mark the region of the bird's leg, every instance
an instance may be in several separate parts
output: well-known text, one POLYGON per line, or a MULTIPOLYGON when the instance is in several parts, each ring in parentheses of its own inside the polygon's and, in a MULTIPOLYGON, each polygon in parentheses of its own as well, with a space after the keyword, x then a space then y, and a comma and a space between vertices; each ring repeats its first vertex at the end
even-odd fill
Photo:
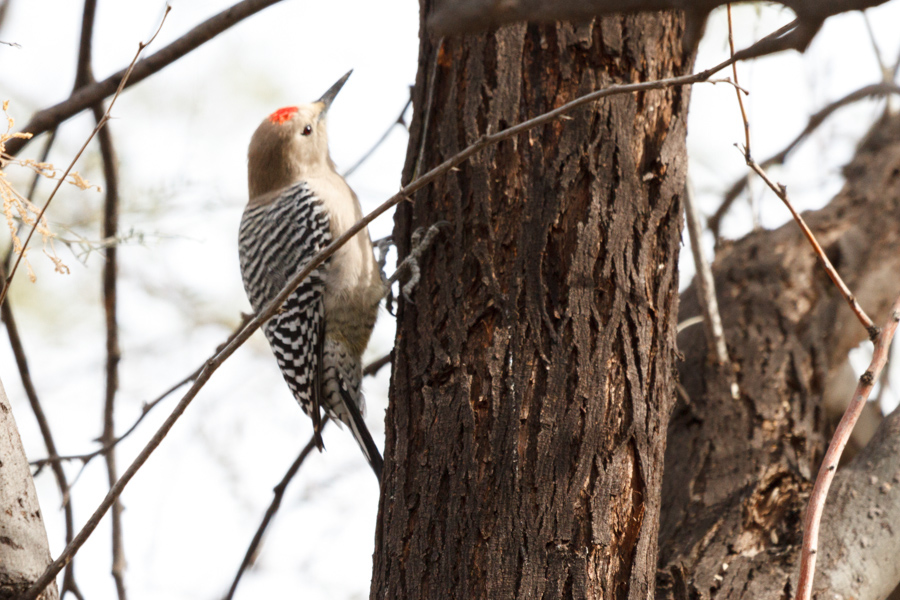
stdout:
POLYGON ((392 287, 394 283, 398 281, 402 275, 406 275, 406 280, 400 288, 402 295, 406 301, 413 303, 410 294, 417 284, 420 277, 419 261, 422 255, 433 243, 438 234, 451 224, 447 221, 440 221, 427 228, 423 227, 418 228, 411 236, 411 251, 404 261, 399 265, 392 276, 386 279, 387 291, 385 296, 387 310, 393 314, 392 310, 394 299, 392 287))

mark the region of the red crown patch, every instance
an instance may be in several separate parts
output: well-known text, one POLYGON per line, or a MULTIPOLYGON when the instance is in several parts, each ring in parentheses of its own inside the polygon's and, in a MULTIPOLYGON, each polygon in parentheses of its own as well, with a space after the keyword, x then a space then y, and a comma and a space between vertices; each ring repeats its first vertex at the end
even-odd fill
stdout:
POLYGON ((298 107, 293 106, 281 108, 274 112, 268 117, 271 122, 280 125, 291 119, 294 114, 298 111, 298 107))

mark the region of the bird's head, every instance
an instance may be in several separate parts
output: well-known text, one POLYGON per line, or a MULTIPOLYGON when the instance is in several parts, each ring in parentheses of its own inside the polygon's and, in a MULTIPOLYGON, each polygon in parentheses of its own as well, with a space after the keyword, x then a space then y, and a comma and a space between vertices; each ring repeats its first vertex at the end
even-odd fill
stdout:
POLYGON ((352 72, 351 70, 340 79, 319 99, 313 103, 281 108, 269 115, 259 126, 251 138, 248 154, 248 172, 249 190, 251 199, 290 185, 320 169, 335 169, 328 150, 326 115, 334 99, 352 72))

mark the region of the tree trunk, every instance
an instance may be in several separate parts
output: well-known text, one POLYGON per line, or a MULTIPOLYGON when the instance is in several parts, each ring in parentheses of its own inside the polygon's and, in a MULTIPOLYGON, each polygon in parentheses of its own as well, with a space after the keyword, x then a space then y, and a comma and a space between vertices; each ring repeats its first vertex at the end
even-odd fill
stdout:
MULTIPOLYGON (((599 101, 562 120, 487 150, 398 209, 394 228, 401 258, 409 253, 412 232, 442 220, 452 223, 420 262, 421 276, 410 303, 400 305, 387 431, 385 472, 377 532, 372 598, 646 598, 653 593, 665 430, 673 398, 678 258, 682 223, 680 195, 685 183, 685 119, 689 88, 675 88, 599 101)), ((691 69, 692 55, 681 50, 682 19, 673 13, 607 18, 588 25, 519 25, 441 42, 422 30, 415 116, 404 180, 439 163, 489 131, 497 131, 605 85, 683 75, 691 69)), ((431 2, 421 4, 422 19, 428 19, 431 2)))
MULTIPOLYGON (((7 396, 0 382, 0 599, 16 598, 32 585, 48 566, 51 561, 48 541, 30 469, 7 396)), ((52 583, 43 593, 40 600, 59 600, 56 584, 52 583)))
MULTIPOLYGON (((708 363, 702 327, 687 328, 678 339, 686 360, 678 366, 688 401, 679 403, 670 422, 665 471, 660 546, 661 578, 657 598, 755 600, 792 598, 796 588, 803 516, 810 489, 831 432, 824 403, 847 359, 847 352, 868 336, 825 273, 796 224, 791 221, 779 229, 752 234, 720 251, 713 266, 732 370, 708 363), (730 381, 735 375, 741 392, 737 402, 731 398, 730 381)), ((844 173, 848 183, 828 207, 804 216, 826 252, 870 316, 881 326, 888 317, 889 306, 900 292, 900 235, 900 116, 878 122, 844 173)), ((900 519, 900 491, 891 480, 884 489, 864 490, 885 483, 885 472, 896 473, 900 465, 887 467, 878 456, 895 453, 894 435, 881 434, 863 456, 864 464, 838 470, 823 522, 816 581, 829 592, 821 598, 880 599, 897 584, 895 535, 881 535, 900 519), (841 549, 838 543, 870 545, 867 551, 841 549), (895 563, 889 570, 877 562, 879 554, 895 563), (881 540, 894 545, 870 548, 881 540)), ((692 287, 682 295, 682 319, 700 314, 692 287)))

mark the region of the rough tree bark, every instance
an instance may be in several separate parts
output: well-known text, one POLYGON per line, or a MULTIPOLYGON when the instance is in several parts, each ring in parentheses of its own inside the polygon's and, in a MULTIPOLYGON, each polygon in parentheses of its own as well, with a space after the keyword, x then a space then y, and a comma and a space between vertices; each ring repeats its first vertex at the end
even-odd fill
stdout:
MULTIPOLYGON (((676 88, 599 102, 549 126, 490 149, 397 210, 395 232, 401 258, 408 253, 411 232, 444 219, 453 224, 423 259, 413 302, 400 305, 387 429, 386 464, 377 532, 372 598, 646 598, 654 587, 664 434, 673 395, 674 331, 677 303, 677 262, 682 224, 680 195, 685 181, 685 118, 689 89, 676 88)), ((439 41, 422 29, 416 108, 404 179, 449 157, 486 132, 498 130, 605 85, 681 75, 691 70, 692 54, 682 51, 682 20, 675 13, 607 18, 590 25, 515 25, 484 34, 439 41)), ((420 13, 427 18, 432 2, 423 0, 420 13)))
MULTIPOLYGON (((678 340, 685 357, 678 370, 689 402, 679 402, 670 423, 664 482, 660 546, 661 575, 657 598, 755 600, 793 598, 800 553, 802 514, 830 433, 822 402, 832 376, 843 368, 849 350, 868 337, 825 274, 796 225, 792 221, 779 229, 752 234, 720 251, 713 266, 733 371, 709 363, 702 328, 685 329, 678 340), (742 393, 738 401, 732 400, 729 387, 735 375, 742 393)), ((900 118, 894 116, 877 123, 844 173, 848 183, 828 207, 804 216, 831 259, 870 316, 880 325, 888 318, 889 307, 900 291, 900 118)), ((816 579, 823 598, 880 599, 898 583, 900 570, 885 568, 881 560, 896 560, 895 535, 884 535, 900 515, 900 490, 892 486, 898 460, 881 462, 895 451, 892 435, 881 433, 852 468, 839 470, 827 505, 816 579)), ((693 287, 682 294, 682 319, 700 314, 693 287)), ((897 430, 894 420, 884 426, 897 430)))
MULTIPOLYGON (((0 599, 16 598, 33 584, 51 562, 49 545, 30 469, 4 388, 0 382, 0 599)), ((59 596, 56 584, 52 583, 43 593, 40 600, 58 600, 59 596)))

